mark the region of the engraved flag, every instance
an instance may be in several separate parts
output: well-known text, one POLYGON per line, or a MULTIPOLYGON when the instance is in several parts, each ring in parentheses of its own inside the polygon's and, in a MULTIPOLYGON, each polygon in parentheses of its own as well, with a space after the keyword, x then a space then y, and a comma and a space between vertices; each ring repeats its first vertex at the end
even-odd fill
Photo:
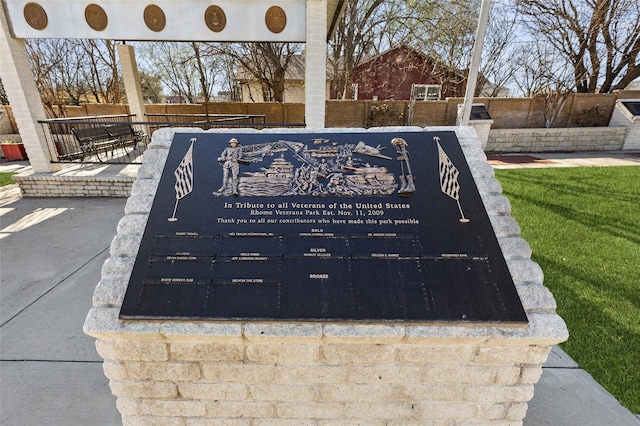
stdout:
POLYGON ((455 200, 459 200, 459 192, 460 186, 458 182, 458 178, 459 172, 442 148, 439 143, 437 143, 439 155, 439 163, 440 183, 442 192, 455 200))
POLYGON ((181 199, 193 191, 193 158, 192 154, 193 150, 193 145, 197 138, 193 138, 190 140, 191 144, 189 149, 174 172, 176 180, 174 187, 176 194, 176 199, 173 211, 172 217, 166 219, 171 222, 175 222, 178 220, 175 215, 177 210, 178 204, 181 199))
POLYGON ((193 191, 193 160, 192 156, 193 146, 193 140, 191 146, 174 172, 176 178, 176 182, 174 186, 176 194, 176 199, 181 199, 193 191))
POLYGON ((460 186, 458 180, 459 172, 439 143, 439 138, 433 137, 437 144, 439 156, 439 164, 440 186, 442 192, 456 201, 461 217, 459 220, 462 223, 467 223, 470 221, 464 215, 460 202, 459 197, 460 186))

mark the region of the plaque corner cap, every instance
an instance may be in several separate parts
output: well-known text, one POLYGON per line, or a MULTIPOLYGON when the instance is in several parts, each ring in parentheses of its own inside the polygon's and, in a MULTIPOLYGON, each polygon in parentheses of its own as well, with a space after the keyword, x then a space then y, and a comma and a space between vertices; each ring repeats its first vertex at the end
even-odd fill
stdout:
POLYGON ((116 333, 119 326, 119 319, 118 317, 120 308, 112 307, 97 307, 93 306, 89 311, 85 319, 83 326, 83 332, 88 335, 97 338, 116 333))
POLYGON ((537 314, 527 313, 528 323, 523 323, 518 327, 507 328, 496 326, 492 328, 489 338, 490 340, 495 339, 501 340, 508 339, 513 339, 516 341, 526 341, 528 345, 551 346, 566 341, 569 337, 568 330, 564 321, 558 314, 537 314))
POLYGON ((555 313, 553 314, 528 314, 529 323, 528 326, 529 332, 532 338, 543 340, 551 344, 556 344, 566 341, 569 337, 569 332, 565 322, 561 316, 555 313))

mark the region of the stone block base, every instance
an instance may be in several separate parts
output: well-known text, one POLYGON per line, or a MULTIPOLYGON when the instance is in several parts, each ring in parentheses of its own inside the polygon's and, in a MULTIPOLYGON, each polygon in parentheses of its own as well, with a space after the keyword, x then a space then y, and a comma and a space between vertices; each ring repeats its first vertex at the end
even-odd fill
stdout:
MULTIPOLYGON (((534 314, 529 331, 478 328, 380 325, 216 323, 175 323, 124 325, 119 331, 103 329, 105 324, 117 322, 118 308, 93 310, 85 326, 98 338, 97 351, 104 359, 104 370, 126 425, 167 424, 190 425, 219 424, 247 425, 388 425, 517 424, 523 419, 553 340, 526 337, 531 330, 544 326, 534 314)), ((563 327, 561 320, 555 326, 563 327)))

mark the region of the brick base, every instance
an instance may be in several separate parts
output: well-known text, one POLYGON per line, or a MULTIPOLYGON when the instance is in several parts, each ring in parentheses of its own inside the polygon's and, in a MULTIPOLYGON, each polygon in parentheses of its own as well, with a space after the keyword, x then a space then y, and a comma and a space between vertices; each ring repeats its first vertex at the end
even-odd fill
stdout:
POLYGON ((129 197, 135 177, 120 177, 104 178, 73 176, 68 176, 62 177, 49 174, 32 174, 27 176, 15 175, 12 178, 18 183, 24 197, 129 197))
MULTIPOLYGON (((125 425, 164 424, 197 425, 203 424, 268 425, 306 424, 313 425, 390 425, 519 424, 523 418, 550 349, 550 340, 503 338, 498 333, 459 338, 424 336, 433 332, 422 326, 278 324, 179 324, 157 324, 156 333, 140 334, 124 328, 119 336, 99 337, 97 351, 105 360, 104 369, 125 425)), ((101 319, 90 317, 86 326, 96 326, 101 319)), ((448 334, 457 327, 441 327, 439 331, 448 334)), ((114 322, 119 309, 110 309, 114 322)), ((513 334, 528 334, 521 330, 513 334)))

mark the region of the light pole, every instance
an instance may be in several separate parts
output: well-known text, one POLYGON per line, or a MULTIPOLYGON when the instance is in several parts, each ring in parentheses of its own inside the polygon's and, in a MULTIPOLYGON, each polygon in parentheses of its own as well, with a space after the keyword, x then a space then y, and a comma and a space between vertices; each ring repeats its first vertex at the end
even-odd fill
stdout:
POLYGON ((465 97, 462 109, 458 112, 457 125, 464 126, 468 125, 476 86, 482 51, 491 4, 491 0, 482 0, 481 8, 470 66, 466 89, 465 97))

